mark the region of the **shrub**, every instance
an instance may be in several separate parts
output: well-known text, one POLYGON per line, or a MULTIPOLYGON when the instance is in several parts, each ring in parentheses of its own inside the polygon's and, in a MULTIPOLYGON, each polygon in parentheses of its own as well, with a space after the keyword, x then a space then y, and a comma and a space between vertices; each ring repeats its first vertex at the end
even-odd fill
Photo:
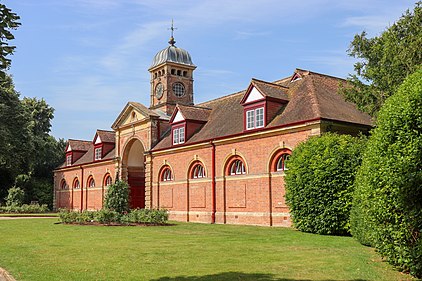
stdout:
POLYGON ((410 271, 414 276, 422 277, 422 249, 421 245, 422 211, 422 68, 407 78, 396 93, 387 100, 379 112, 376 129, 374 129, 369 141, 362 164, 356 179, 356 187, 351 218, 352 233, 361 243, 375 246, 382 256, 386 257, 389 262, 403 270, 410 271))
POLYGON ((105 209, 103 209, 96 212, 94 218, 95 216, 95 221, 96 221, 103 224, 109 224, 114 222, 115 223, 120 223, 122 215, 118 212, 113 210, 105 209))
POLYGON ((105 201, 104 205, 105 209, 113 210, 119 213, 123 213, 129 211, 129 187, 127 183, 122 181, 115 181, 117 182, 108 186, 108 190, 105 197, 105 201))
POLYGON ((361 162, 361 156, 365 141, 363 138, 357 138, 347 135, 340 135, 328 133, 321 136, 311 138, 297 147, 293 152, 289 162, 289 169, 286 173, 286 201, 290 208, 294 226, 301 231, 320 234, 345 235, 349 233, 349 216, 352 202, 353 184, 356 172, 361 162))
POLYGON ((24 197, 24 192, 21 188, 17 187, 13 187, 8 190, 8 194, 6 198, 5 197, 6 202, 6 206, 10 207, 11 206, 18 206, 22 205, 24 197))
POLYGON ((134 223, 155 224, 163 224, 167 222, 168 220, 168 213, 166 210, 150 209, 135 209, 123 216, 123 221, 127 223, 134 223))
POLYGON ((23 204, 22 206, 18 206, 16 205, 0 207, 0 213, 45 213, 49 211, 48 205, 44 204, 43 205, 35 204, 23 204))

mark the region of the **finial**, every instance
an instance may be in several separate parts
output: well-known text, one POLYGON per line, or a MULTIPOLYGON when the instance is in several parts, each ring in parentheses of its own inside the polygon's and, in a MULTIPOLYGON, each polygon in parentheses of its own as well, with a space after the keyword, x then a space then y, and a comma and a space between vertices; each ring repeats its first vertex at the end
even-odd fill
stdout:
POLYGON ((168 29, 171 30, 171 37, 168 43, 172 46, 175 46, 173 45, 177 42, 174 39, 173 34, 174 36, 174 30, 178 29, 174 27, 173 18, 172 21, 171 28, 168 29))

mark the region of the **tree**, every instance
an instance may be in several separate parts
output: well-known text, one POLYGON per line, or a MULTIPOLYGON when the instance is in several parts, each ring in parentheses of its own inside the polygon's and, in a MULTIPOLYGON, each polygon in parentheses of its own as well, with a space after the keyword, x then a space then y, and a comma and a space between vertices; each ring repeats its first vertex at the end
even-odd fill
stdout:
POLYGON ((17 14, 13 12, 3 4, 0 4, 0 79, 4 80, 6 75, 5 71, 10 67, 11 60, 7 58, 8 55, 12 55, 16 46, 10 46, 8 41, 13 40, 15 36, 11 32, 11 30, 17 29, 21 24, 17 21, 21 18, 17 14))
POLYGON ((28 156, 32 154, 33 148, 31 138, 31 132, 29 129, 30 116, 26 112, 19 99, 19 95, 16 91, 10 76, 6 75, 4 79, 0 81, 0 175, 0 198, 4 198, 7 190, 14 182, 16 176, 22 173, 26 173, 29 171, 28 156))
POLYGON ((422 277, 422 239, 421 235, 422 227, 422 67, 413 74, 409 76, 395 94, 386 100, 379 113, 377 124, 370 137, 363 161, 356 178, 354 200, 351 215, 351 228, 353 236, 358 239, 361 243, 375 246, 382 256, 386 257, 389 262, 405 271, 409 271, 417 277, 422 277))
POLYGON ((365 31, 355 36, 348 51, 349 55, 361 60, 354 64, 355 73, 348 79, 353 87, 344 88, 342 91, 348 100, 353 102, 358 105, 359 109, 375 116, 386 99, 393 94, 408 75, 416 71, 417 67, 422 64, 422 54, 421 50, 422 42, 422 1, 416 3, 413 12, 407 10, 398 21, 384 31, 380 36, 372 38, 368 38, 365 31))
POLYGON ((130 192, 128 184, 126 182, 117 180, 114 184, 109 185, 107 193, 105 197, 105 205, 104 203, 105 209, 106 209, 118 212, 118 213, 122 213, 126 212, 130 210, 129 205, 129 192, 130 192))
POLYGON ((361 162, 361 153, 364 147, 364 140, 347 135, 326 134, 318 137, 313 137, 296 147, 292 154, 288 165, 289 169, 286 173, 286 201, 290 209, 295 227, 302 231, 321 234, 345 235, 349 233, 349 217, 352 201, 354 177, 361 162))

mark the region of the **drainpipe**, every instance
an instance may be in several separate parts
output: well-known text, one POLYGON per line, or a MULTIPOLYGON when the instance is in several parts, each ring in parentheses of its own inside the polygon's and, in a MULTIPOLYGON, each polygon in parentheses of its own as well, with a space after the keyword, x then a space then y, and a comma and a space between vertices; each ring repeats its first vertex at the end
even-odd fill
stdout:
POLYGON ((212 210, 211 219, 212 219, 211 223, 215 225, 216 219, 216 177, 215 168, 216 163, 215 158, 215 145, 212 140, 210 143, 212 147, 212 168, 211 172, 212 182, 212 210))
POLYGON ((80 187, 81 193, 81 213, 83 210, 83 195, 84 179, 84 171, 82 166, 80 166, 81 170, 81 181, 80 185, 81 189, 80 187))

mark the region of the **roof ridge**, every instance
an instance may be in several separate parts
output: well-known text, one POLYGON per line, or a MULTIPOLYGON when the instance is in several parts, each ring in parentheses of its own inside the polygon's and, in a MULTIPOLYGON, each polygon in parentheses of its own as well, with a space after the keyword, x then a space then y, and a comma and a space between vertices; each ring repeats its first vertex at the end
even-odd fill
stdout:
POLYGON ((87 142, 91 143, 93 141, 85 140, 72 139, 68 139, 68 141, 72 141, 70 140, 74 141, 87 142))
POLYGON ((114 133, 116 132, 112 130, 111 130, 97 129, 97 131, 107 132, 114 133))
POLYGON ((340 77, 335 76, 322 73, 309 70, 302 69, 300 68, 296 68, 295 72, 298 71, 310 72, 309 73, 309 74, 318 75, 320 76, 332 78, 340 80, 346 81, 348 80, 340 77))
POLYGON ((212 110, 211 108, 199 106, 197 105, 190 105, 178 104, 178 106, 187 107, 201 109, 212 110))
POLYGON ((275 82, 270 82, 254 78, 252 78, 252 81, 255 81, 263 83, 273 87, 277 87, 280 88, 280 87, 284 89, 288 89, 288 87, 278 84, 274 83, 275 82))

